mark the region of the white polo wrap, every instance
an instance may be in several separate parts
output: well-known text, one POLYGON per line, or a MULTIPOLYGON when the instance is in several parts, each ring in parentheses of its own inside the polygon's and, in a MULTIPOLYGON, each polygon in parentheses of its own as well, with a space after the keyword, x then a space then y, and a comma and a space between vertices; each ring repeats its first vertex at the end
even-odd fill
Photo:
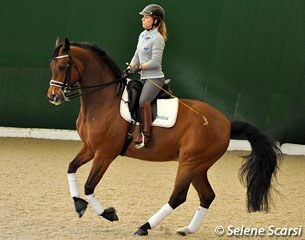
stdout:
POLYGON ((192 234, 193 233, 196 232, 198 229, 203 220, 203 219, 206 214, 208 210, 208 209, 201 206, 199 206, 191 222, 188 226, 188 228, 192 234))
POLYGON ((76 174, 74 173, 70 173, 68 174, 68 178, 70 193, 72 198, 75 197, 80 198, 80 193, 78 187, 76 174))
POLYGON ((92 195, 86 195, 86 198, 89 203, 94 211, 97 215, 101 215, 104 211, 104 209, 100 204, 96 198, 94 194, 90 194, 92 195))
POLYGON ((148 220, 148 224, 149 223, 151 228, 152 228, 156 227, 159 223, 173 211, 173 208, 167 203, 155 214, 148 220))

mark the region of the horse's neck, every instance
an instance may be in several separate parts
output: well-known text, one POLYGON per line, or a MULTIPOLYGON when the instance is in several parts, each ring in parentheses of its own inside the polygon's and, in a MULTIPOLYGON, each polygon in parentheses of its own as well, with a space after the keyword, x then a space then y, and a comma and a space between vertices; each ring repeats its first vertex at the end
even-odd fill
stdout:
MULTIPOLYGON (((96 112, 103 112, 113 110, 113 107, 119 104, 120 100, 116 95, 117 84, 113 84, 105 88, 100 89, 94 88, 90 88, 81 90, 81 107, 83 111, 83 114, 91 114, 96 115, 96 112)), ((102 65, 98 63, 86 67, 86 72, 82 78, 81 82, 79 84, 80 88, 84 87, 100 85, 105 83, 110 82, 115 80, 115 73, 114 75, 106 64, 102 65)))

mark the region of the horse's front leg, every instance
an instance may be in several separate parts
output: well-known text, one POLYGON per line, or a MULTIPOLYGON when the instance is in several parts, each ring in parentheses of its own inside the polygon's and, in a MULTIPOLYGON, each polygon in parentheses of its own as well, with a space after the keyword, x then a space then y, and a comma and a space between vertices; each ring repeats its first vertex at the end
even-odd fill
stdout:
POLYGON ((68 170, 68 179, 70 192, 72 199, 73 197, 76 212, 78 213, 79 217, 82 217, 87 207, 88 203, 84 200, 80 198, 81 194, 80 194, 77 182, 76 172, 79 167, 88 162, 94 157, 94 153, 85 145, 84 145, 81 150, 69 165, 68 170))
POLYGON ((105 209, 102 206, 95 197, 94 190, 108 168, 110 164, 113 160, 115 158, 109 158, 101 157, 97 155, 94 159, 93 162, 89 176, 85 185, 85 192, 86 198, 89 203, 96 214, 105 218, 110 221, 117 221, 119 220, 117 215, 115 209, 112 207, 105 209))

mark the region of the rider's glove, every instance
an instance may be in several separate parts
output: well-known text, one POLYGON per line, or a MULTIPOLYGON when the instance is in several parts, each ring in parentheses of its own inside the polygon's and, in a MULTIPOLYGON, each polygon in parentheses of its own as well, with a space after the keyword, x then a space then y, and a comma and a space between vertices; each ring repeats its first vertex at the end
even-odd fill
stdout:
POLYGON ((132 66, 134 67, 129 67, 128 69, 128 73, 132 75, 133 75, 141 71, 141 68, 138 66, 132 66))

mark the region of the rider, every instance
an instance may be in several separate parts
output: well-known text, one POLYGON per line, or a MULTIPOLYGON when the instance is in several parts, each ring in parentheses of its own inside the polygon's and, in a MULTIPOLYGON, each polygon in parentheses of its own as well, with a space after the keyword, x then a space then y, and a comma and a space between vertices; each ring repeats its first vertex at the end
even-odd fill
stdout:
POLYGON ((166 33, 166 26, 164 20, 165 11, 160 5, 154 4, 149 4, 138 14, 143 15, 142 20, 142 25, 145 30, 140 35, 135 53, 129 65, 129 72, 134 73, 140 70, 141 80, 140 80, 144 85, 141 93, 139 102, 140 110, 140 132, 135 142, 137 148, 141 148, 150 144, 151 140, 151 124, 152 120, 151 113, 151 103, 156 97, 160 91, 158 87, 151 82, 153 82, 161 87, 164 85, 165 79, 164 74, 162 71, 162 60, 163 52, 167 38, 166 33))

